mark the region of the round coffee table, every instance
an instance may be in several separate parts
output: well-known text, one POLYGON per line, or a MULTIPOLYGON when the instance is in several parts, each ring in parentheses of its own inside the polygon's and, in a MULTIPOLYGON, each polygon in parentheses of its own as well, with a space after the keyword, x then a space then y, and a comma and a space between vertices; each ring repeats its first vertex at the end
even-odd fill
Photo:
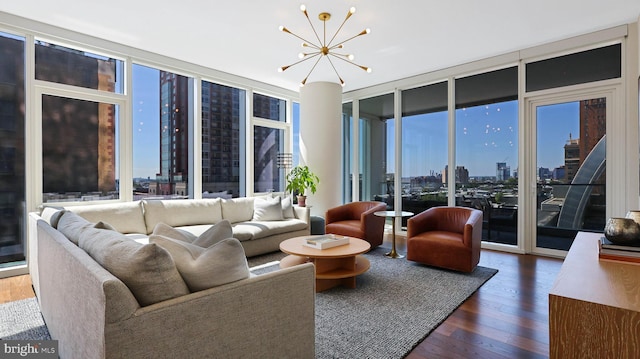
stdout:
POLYGON ((325 249, 318 249, 310 247, 304 245, 307 239, 323 237, 321 236, 303 236, 284 240, 280 245, 280 250, 290 255, 283 258, 280 262, 280 267, 285 268, 308 262, 312 262, 315 266, 316 288, 316 292, 320 292, 336 286, 341 285, 350 288, 356 288, 356 276, 365 272, 370 268, 370 263, 368 259, 358 255, 367 252, 370 248, 370 244, 363 240, 357 238, 349 237, 349 244, 325 249))

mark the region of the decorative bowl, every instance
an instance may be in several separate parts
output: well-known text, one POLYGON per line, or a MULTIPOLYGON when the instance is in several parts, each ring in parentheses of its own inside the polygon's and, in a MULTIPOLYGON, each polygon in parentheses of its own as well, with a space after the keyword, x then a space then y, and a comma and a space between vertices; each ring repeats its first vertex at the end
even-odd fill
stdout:
POLYGON ((608 219, 604 229, 604 234, 607 239, 616 244, 625 245, 635 245, 640 244, 640 224, 631 218, 625 218, 613 217, 608 219))
POLYGON ((640 210, 629 210, 626 214, 625 218, 630 218, 634 220, 636 222, 640 224, 640 210))

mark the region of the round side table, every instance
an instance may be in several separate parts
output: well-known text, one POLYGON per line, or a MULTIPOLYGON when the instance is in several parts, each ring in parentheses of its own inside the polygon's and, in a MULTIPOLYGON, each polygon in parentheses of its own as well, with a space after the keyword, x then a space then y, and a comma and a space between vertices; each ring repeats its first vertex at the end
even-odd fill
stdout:
POLYGON ((404 255, 399 254, 396 250, 396 231, 395 226, 396 218, 400 217, 400 218, 404 217, 413 216, 414 214, 413 212, 401 211, 379 211, 374 213, 374 215, 382 217, 387 217, 392 219, 392 248, 390 252, 385 254, 386 257, 393 258, 404 258, 404 255))

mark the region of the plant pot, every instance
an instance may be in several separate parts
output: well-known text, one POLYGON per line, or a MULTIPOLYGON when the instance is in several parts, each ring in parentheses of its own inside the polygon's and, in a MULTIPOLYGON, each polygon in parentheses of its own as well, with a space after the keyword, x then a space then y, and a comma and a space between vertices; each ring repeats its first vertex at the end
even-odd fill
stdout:
POLYGON ((305 207, 306 205, 306 196, 298 195, 297 198, 297 202, 299 207, 305 207))

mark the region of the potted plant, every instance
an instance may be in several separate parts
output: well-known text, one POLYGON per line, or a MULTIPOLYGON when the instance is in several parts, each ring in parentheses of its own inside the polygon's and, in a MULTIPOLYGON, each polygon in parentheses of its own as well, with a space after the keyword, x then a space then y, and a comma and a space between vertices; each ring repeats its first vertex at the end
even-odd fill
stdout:
POLYGON ((313 195, 316 191, 319 180, 318 176, 311 172, 308 166, 296 166, 287 174, 286 179, 287 181, 286 190, 297 195, 298 205, 302 207, 306 206, 306 194, 307 188, 313 195))

